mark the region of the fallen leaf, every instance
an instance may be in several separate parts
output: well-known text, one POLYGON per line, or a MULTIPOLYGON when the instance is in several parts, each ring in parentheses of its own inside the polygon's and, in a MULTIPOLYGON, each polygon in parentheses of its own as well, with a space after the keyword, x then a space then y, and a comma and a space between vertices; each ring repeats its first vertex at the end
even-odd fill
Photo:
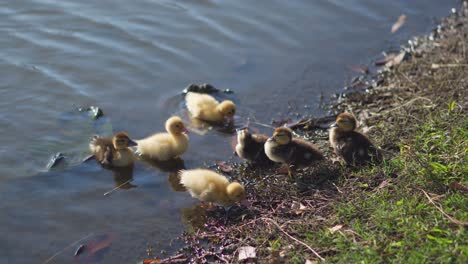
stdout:
POLYGON ((395 33, 397 31, 405 24, 407 17, 406 15, 402 14, 392 26, 391 31, 391 33, 395 33))
POLYGON ((248 246, 244 246, 246 247, 242 247, 238 248, 239 254, 238 260, 241 261, 249 259, 256 258, 256 250, 254 247, 248 246))
POLYGON ((365 66, 357 65, 353 65, 349 68, 354 71, 362 74, 368 74, 369 72, 369 68, 365 66))
POLYGON ((226 173, 230 173, 233 172, 233 168, 224 161, 220 161, 216 163, 216 164, 221 171, 226 173))
POLYGON ((390 61, 394 59, 397 55, 396 53, 388 53, 390 54, 386 54, 383 59, 377 60, 375 63, 376 66, 381 66, 385 65, 390 61))
POLYGON ((161 262, 162 261, 158 258, 154 259, 148 259, 143 261, 143 264, 156 264, 161 262))
POLYGON ((301 203, 296 201, 294 201, 291 206, 291 210, 292 209, 294 213, 298 215, 303 213, 303 212, 308 208, 301 203))
POLYGON ((466 186, 458 182, 454 181, 450 183, 449 187, 454 190, 459 190, 464 192, 468 192, 468 186, 466 186))
POLYGON ((377 188, 378 189, 382 189, 388 187, 390 185, 390 181, 389 180, 385 180, 381 182, 377 188))
POLYGON ((400 64, 405 58, 407 54, 405 51, 402 51, 402 52, 392 59, 388 61, 385 65, 387 67, 392 67, 400 64))
POLYGON ((316 264, 319 262, 317 261, 312 261, 308 259, 307 259, 305 263, 306 264, 316 264))
POLYGON ((106 234, 86 244, 86 248, 90 249, 88 254, 89 256, 93 255, 101 250, 106 248, 110 246, 110 245, 114 239, 114 235, 110 234, 106 234))
POLYGON ((332 234, 340 230, 341 228, 342 230, 343 225, 337 225, 331 228, 329 228, 330 233, 332 234))

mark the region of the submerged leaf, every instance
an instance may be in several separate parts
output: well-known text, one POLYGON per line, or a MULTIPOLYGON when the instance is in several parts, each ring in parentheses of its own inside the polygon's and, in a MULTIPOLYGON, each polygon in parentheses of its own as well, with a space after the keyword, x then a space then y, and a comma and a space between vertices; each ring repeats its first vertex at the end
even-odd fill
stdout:
POLYGON ((395 33, 397 31, 405 24, 407 17, 406 15, 402 14, 392 26, 391 31, 393 33, 395 33))

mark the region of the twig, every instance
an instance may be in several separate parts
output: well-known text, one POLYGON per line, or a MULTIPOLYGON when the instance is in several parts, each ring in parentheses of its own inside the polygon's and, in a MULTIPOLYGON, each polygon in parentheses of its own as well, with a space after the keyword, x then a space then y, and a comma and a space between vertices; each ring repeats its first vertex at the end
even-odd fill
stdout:
POLYGON ((92 233, 91 233, 86 236, 70 244, 64 248, 53 255, 48 259, 43 262, 43 264, 49 263, 49 262, 57 256, 64 252, 66 250, 77 244, 82 241, 88 238, 94 234, 92 233))
POLYGON ((467 226, 468 226, 468 222, 460 221, 452 217, 443 211, 441 207, 436 204, 430 196, 422 189, 420 189, 424 194, 427 198, 431 204, 432 204, 445 216, 452 222, 458 225, 467 226))
POLYGON ((332 183, 332 185, 336 188, 338 192, 342 194, 343 192, 334 184, 336 183, 332 183))
POLYGON ((467 67, 468 65, 468 64, 437 64, 433 63, 431 66, 432 69, 444 68, 461 67, 467 67))
POLYGON ((283 233, 291 239, 304 246, 310 250, 313 254, 321 260, 324 261, 325 259, 318 254, 315 250, 305 243, 299 240, 288 233, 282 229, 278 223, 272 219, 268 218, 262 218, 262 220, 271 222, 273 224, 283 233))
POLYGON ((111 193, 120 188, 126 184, 127 184, 133 180, 134 179, 130 179, 125 182, 116 187, 109 191, 103 194, 105 196, 111 193))

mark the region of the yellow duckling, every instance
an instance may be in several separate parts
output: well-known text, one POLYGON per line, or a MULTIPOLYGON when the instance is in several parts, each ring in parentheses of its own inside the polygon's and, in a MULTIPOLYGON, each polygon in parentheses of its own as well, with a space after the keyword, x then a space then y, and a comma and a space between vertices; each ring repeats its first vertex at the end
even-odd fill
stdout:
POLYGON ((347 164, 354 165, 363 165, 370 162, 378 162, 382 160, 382 155, 378 148, 376 148, 368 138, 368 137, 355 130, 357 126, 357 121, 353 114, 346 112, 339 115, 338 116, 335 123, 331 125, 331 128, 329 134, 329 139, 330 143, 333 148, 336 155, 344 160, 347 164))
POLYGON ((176 158, 184 153, 188 147, 188 137, 186 134, 187 130, 181 118, 176 116, 173 116, 166 121, 165 126, 167 133, 160 133, 154 134, 146 138, 135 141, 138 143, 136 153, 146 158, 147 158, 159 161, 165 161, 176 158))
POLYGON ((306 166, 315 161, 324 159, 322 152, 313 144, 307 141, 297 138, 293 138, 292 134, 292 130, 286 127, 280 127, 275 129, 273 136, 268 139, 264 146, 265 152, 269 159, 277 163, 292 164, 296 166, 306 166))
POLYGON ((228 179, 224 176, 207 169, 194 169, 190 170, 182 170, 179 172, 180 178, 180 183, 190 192, 191 196, 202 201, 216 203, 224 206, 228 206, 241 201, 245 198, 245 189, 240 183, 236 182, 230 183, 228 179))
POLYGON ((186 96, 186 105, 189 111, 193 117, 206 121, 210 122, 219 123, 224 123, 225 119, 228 119, 232 124, 234 115, 235 115, 236 107, 232 101, 228 100, 223 101, 220 103, 213 97, 209 95, 197 93, 189 92, 186 96))
POLYGON ((237 143, 235 147, 235 151, 237 155, 241 158, 249 161, 254 163, 263 164, 267 164, 271 162, 265 153, 264 146, 268 138, 268 136, 261 134, 251 134, 247 127, 243 128, 237 129, 237 143))
POLYGON ((127 147, 131 146, 135 146, 138 144, 130 139, 127 133, 123 132, 119 132, 111 138, 105 138, 94 136, 89 145, 91 151, 95 158, 102 166, 107 167, 123 167, 128 166, 133 164, 134 158, 133 152, 127 147))

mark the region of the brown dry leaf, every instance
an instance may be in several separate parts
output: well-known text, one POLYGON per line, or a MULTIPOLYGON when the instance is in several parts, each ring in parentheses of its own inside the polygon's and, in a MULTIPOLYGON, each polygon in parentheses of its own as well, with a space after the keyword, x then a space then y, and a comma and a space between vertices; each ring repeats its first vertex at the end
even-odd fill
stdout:
POLYGON ((300 214, 304 213, 304 210, 308 209, 307 208, 306 206, 299 202, 295 201, 294 201, 291 206, 291 208, 295 214, 299 215, 300 214))
POLYGON ((216 164, 221 171, 226 173, 230 173, 233 172, 233 168, 224 161, 220 161, 216 163, 216 164))
POLYGON ((368 74, 369 72, 369 68, 365 66, 357 65, 353 65, 349 68, 354 71, 362 74, 368 74))
POLYGON ((143 261, 143 264, 156 264, 161 262, 161 259, 157 258, 155 259, 148 259, 143 261))
POLYGON ((449 187, 454 190, 459 190, 464 192, 468 192, 468 186, 466 186, 458 182, 454 181, 450 183, 449 187))
POLYGON ((390 67, 398 65, 404 60, 406 56, 406 52, 404 51, 402 52, 390 60, 385 64, 386 67, 390 67))
POLYGON ((377 66, 381 66, 385 65, 390 61, 394 59, 397 55, 396 53, 388 53, 390 54, 386 54, 384 58, 380 60, 375 61, 375 65, 377 66))
POLYGON ((338 231, 343 228, 343 225, 336 225, 336 226, 329 228, 330 233, 332 234, 338 231))
POLYGON ((89 249, 89 253, 88 254, 89 256, 93 255, 101 250, 106 248, 110 246, 110 245, 114 239, 114 235, 110 234, 107 234, 94 240, 86 244, 86 248, 89 249))
POLYGON ((392 26, 391 31, 391 33, 395 33, 397 31, 405 24, 407 17, 406 15, 402 14, 392 26))
POLYGON ((377 188, 378 189, 382 189, 388 187, 390 185, 390 181, 389 180, 385 180, 381 182, 377 188))
POLYGON ((256 248, 249 246, 246 246, 238 248, 239 255, 238 258, 239 261, 243 261, 244 260, 256 258, 256 248))

